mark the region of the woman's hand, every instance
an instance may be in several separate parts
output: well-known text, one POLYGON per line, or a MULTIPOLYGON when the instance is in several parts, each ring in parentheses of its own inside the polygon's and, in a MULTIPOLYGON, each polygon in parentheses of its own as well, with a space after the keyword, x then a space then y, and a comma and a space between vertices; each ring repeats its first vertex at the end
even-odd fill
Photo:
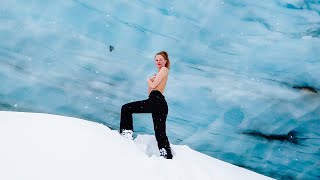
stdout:
POLYGON ((149 79, 152 83, 156 77, 156 74, 152 76, 147 79, 147 82, 149 79))
POLYGON ((154 75, 149 79, 153 82, 156 77, 156 75, 154 75))

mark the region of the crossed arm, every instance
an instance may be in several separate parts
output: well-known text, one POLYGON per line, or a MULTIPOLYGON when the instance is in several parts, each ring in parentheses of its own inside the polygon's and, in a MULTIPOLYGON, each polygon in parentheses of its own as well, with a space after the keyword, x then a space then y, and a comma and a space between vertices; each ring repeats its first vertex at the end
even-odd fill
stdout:
POLYGON ((147 79, 147 81, 149 88, 154 89, 156 87, 157 87, 164 77, 168 75, 168 69, 166 67, 162 67, 157 75, 155 75, 152 77, 147 79))

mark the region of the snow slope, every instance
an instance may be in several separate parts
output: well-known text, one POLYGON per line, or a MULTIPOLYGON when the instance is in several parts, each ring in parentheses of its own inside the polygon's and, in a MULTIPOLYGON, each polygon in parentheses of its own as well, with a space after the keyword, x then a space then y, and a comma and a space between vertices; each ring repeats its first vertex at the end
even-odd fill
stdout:
POLYGON ((27 180, 72 179, 77 180, 86 179, 97 180, 101 179, 106 180, 110 179, 151 180, 166 179, 175 180, 179 179, 184 180, 243 179, 270 179, 256 173, 213 158, 193 150, 186 146, 180 145, 172 145, 175 155, 173 160, 167 160, 159 157, 154 136, 148 135, 139 135, 134 141, 123 138, 116 132, 101 124, 75 118, 44 114, 13 112, 0 111, 0 142, 1 146, 0 151, 0 179, 13 180, 20 179, 27 180))

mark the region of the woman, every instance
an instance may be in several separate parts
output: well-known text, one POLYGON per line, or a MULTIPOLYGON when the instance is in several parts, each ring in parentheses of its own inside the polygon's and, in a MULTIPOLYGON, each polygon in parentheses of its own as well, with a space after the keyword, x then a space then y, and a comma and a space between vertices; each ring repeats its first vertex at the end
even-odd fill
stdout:
POLYGON ((168 112, 168 108, 167 103, 163 94, 166 84, 168 77, 170 65, 170 61, 168 55, 165 51, 161 51, 155 55, 154 60, 156 65, 158 69, 158 73, 151 77, 147 78, 149 98, 145 100, 128 103, 122 106, 121 111, 120 132, 122 136, 132 139, 133 129, 133 122, 132 113, 152 113, 155 135, 160 153, 160 155, 167 159, 172 159, 172 154, 170 146, 169 141, 166 134, 166 120, 168 112))

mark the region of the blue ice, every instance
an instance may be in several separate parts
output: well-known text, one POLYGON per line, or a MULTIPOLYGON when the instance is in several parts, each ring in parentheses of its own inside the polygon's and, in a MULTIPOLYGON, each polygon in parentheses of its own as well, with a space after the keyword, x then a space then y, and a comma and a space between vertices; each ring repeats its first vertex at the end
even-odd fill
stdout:
MULTIPOLYGON (((167 132, 172 143, 184 144, 209 155, 278 179, 316 179, 320 177, 320 79, 320 2, 316 0, 272 0, 266 1, 232 0, 153 1, 141 0, 136 1, 114 0, 107 1, 97 0, 17 1, 1 0, 0 13, 0 110, 43 112, 78 117, 101 123, 115 129, 119 128, 120 109, 122 105, 128 102, 147 98, 147 85, 145 79, 156 71, 153 61, 154 54, 162 49, 168 51, 172 65, 165 95, 169 105, 169 114, 167 122, 167 132)), ((137 134, 153 133, 153 127, 150 115, 136 114, 134 118, 134 126, 137 134)))

